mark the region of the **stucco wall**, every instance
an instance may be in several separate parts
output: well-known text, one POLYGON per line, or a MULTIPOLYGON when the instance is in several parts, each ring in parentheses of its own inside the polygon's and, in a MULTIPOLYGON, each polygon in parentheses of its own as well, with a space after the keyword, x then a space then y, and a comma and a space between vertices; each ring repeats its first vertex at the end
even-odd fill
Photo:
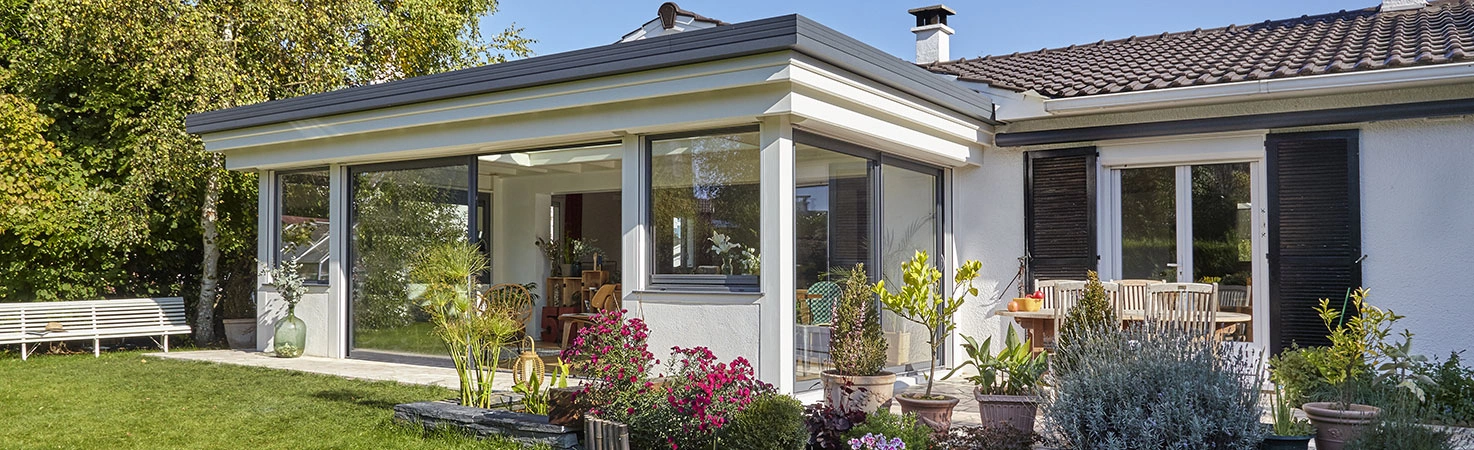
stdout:
POLYGON ((1466 282, 1474 272, 1474 208, 1469 207, 1474 191, 1474 118, 1463 117, 1454 119, 1409 120, 1372 123, 1362 129, 1360 158, 1364 265, 1364 283, 1372 292, 1371 302, 1408 317, 1399 323, 1415 332, 1415 352, 1445 358, 1450 351, 1470 348, 1474 341, 1474 300, 1466 282))
MULTIPOLYGON (((1024 255, 1024 184, 1023 153, 1014 149, 990 148, 982 152, 982 166, 954 169, 953 174, 951 203, 956 257, 959 262, 971 259, 981 261, 983 268, 977 284, 980 289, 979 297, 964 304, 957 316, 958 334, 973 336, 980 340, 1004 332, 1000 325, 1005 320, 993 314, 1004 309, 1017 292, 1017 285, 1008 286, 1018 272, 1018 258, 1024 255)), ((953 355, 960 355, 962 339, 954 340, 953 355)))
MULTIPOLYGON (((333 356, 334 337, 343 332, 343 325, 336 313, 337 308, 326 286, 308 286, 308 291, 296 307, 295 314, 305 323, 307 331, 305 355, 327 357, 333 356)), ((262 351, 271 351, 274 344, 274 330, 278 322, 286 316, 287 304, 276 292, 274 286, 267 285, 259 288, 257 292, 258 301, 257 348, 262 351)))
POLYGON ((650 328, 649 349, 662 363, 661 371, 670 357, 670 351, 673 346, 688 348, 702 346, 710 348, 720 361, 729 361, 737 357, 746 358, 761 373, 759 321, 759 303, 762 299, 762 295, 725 294, 662 293, 635 292, 626 298, 623 305, 629 312, 629 316, 644 319, 650 328))

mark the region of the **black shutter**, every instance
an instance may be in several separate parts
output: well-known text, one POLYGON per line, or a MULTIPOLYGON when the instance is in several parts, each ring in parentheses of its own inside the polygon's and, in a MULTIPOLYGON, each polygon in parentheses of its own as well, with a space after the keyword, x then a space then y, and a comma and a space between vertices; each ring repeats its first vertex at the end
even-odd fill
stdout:
POLYGON ((1061 279, 1084 280, 1087 270, 1096 270, 1098 260, 1096 238, 1096 148, 1088 148, 1027 152, 1026 183, 1026 232, 1028 259, 1028 278, 1021 283, 1030 287, 1035 279, 1061 279))
POLYGON ((1313 309, 1321 298, 1330 298, 1337 306, 1349 290, 1361 284, 1358 146, 1358 132, 1346 131, 1282 134, 1270 135, 1266 142, 1269 209, 1270 329, 1271 342, 1276 353, 1294 343, 1303 346, 1328 344, 1326 327, 1313 309))

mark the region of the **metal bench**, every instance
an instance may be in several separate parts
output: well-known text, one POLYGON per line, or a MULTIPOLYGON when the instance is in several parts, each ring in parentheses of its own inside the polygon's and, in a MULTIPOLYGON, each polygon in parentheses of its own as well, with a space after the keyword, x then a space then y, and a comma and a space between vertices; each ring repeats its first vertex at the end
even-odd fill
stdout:
POLYGON ((178 297, 165 298, 120 299, 112 300, 11 303, 0 304, 0 344, 20 344, 23 361, 40 343, 91 339, 94 343, 94 356, 100 356, 100 340, 110 338, 147 337, 162 336, 162 341, 154 339, 167 353, 169 348, 169 335, 190 333, 191 329, 187 323, 183 298, 178 297))

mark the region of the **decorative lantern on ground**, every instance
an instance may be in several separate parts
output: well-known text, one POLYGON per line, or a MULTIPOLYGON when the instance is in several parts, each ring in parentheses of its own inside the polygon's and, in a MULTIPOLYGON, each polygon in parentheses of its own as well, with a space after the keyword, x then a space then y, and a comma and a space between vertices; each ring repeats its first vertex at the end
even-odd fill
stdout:
POLYGON ((536 352, 535 344, 530 336, 525 336, 527 347, 517 359, 513 366, 514 383, 521 384, 531 379, 542 379, 545 374, 545 364, 542 359, 536 352))

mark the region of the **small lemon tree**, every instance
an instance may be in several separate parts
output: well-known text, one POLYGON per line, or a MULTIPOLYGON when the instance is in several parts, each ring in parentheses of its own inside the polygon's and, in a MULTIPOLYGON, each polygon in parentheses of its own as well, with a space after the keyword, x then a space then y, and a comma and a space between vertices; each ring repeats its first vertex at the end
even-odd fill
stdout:
POLYGON ((978 296, 978 288, 973 284, 981 269, 981 262, 973 260, 966 261, 958 267, 954 277, 953 290, 950 296, 943 296, 942 291, 943 273, 928 261, 929 255, 924 251, 917 251, 911 260, 903 264, 902 284, 896 292, 892 292, 883 280, 874 285, 874 290, 885 308, 927 329, 932 364, 927 377, 927 385, 924 398, 931 398, 934 378, 941 346, 945 341, 945 337, 955 330, 954 315, 969 297, 978 296))

